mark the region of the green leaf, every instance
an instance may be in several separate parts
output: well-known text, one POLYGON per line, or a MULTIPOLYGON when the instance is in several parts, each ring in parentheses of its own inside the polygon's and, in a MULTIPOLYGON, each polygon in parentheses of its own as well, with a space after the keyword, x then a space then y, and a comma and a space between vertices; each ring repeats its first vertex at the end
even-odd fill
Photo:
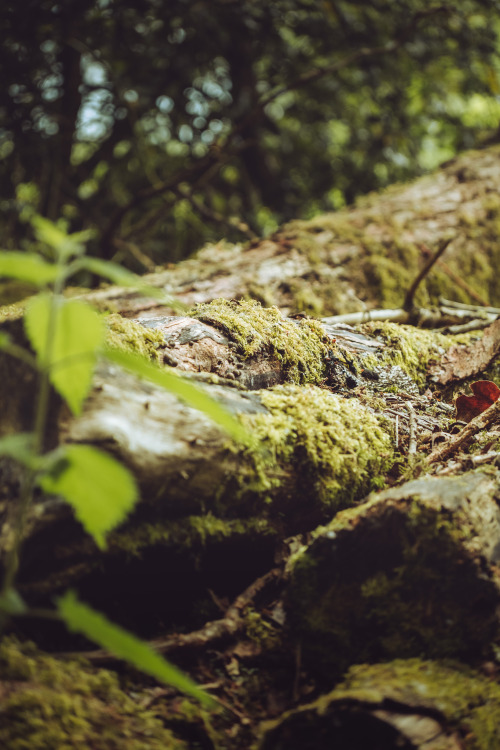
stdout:
POLYGON ((6 277, 13 278, 30 283, 38 287, 42 287, 54 282, 60 273, 60 269, 54 264, 47 262, 39 255, 32 253, 26 253, 15 251, 3 251, 0 255, 0 277, 6 277))
POLYGON ((0 596, 0 610, 10 615, 18 615, 25 614, 28 610, 27 606, 19 594, 14 588, 10 588, 0 596))
POLYGON ((45 218, 37 215, 31 219, 31 223, 34 228, 37 238, 55 250, 59 261, 66 261, 73 256, 81 255, 85 249, 85 243, 91 238, 93 234, 91 230, 85 230, 72 234, 68 234, 57 226, 56 224, 45 218))
POLYGON ((253 446, 255 442, 252 436, 237 419, 216 401, 204 392, 181 377, 169 370, 159 368, 143 358, 130 353, 108 348, 104 352, 107 358, 129 371, 158 385, 172 393, 190 406, 203 412, 222 428, 236 441, 243 444, 253 446))
POLYGON ((39 482, 45 492, 60 495, 73 507, 76 516, 101 549, 106 547, 105 535, 124 520, 133 507, 138 497, 135 481, 130 472, 111 456, 88 445, 70 445, 58 450, 59 460, 50 472, 40 477, 39 482))
POLYGON ((3 332, 0 332, 0 349, 5 349, 10 345, 11 341, 11 339, 9 335, 3 332))
POLYGON ((100 316, 86 304, 77 300, 67 300, 47 294, 40 294, 31 300, 27 307, 24 320, 25 329, 31 344, 37 355, 37 360, 40 367, 49 369, 50 380, 55 389, 63 396, 74 414, 79 414, 84 400, 90 389, 97 353, 104 341, 104 327, 100 316))
POLYGON ((147 644, 119 626, 112 623, 102 614, 94 610, 77 599, 75 593, 70 591, 56 601, 59 612, 70 631, 82 634, 116 656, 125 660, 141 671, 195 698, 207 706, 213 706, 213 700, 187 676, 174 666, 169 663, 147 644))
POLYGON ((31 467, 36 464, 36 456, 34 452, 34 437, 32 433, 18 433, 0 438, 0 455, 9 457, 15 459, 25 466, 31 467))

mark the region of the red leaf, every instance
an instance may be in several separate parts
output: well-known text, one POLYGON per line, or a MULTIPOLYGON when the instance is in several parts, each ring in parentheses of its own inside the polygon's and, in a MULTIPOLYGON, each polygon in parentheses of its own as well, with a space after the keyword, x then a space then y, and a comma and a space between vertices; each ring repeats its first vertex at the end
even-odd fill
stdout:
POLYGON ((500 395, 500 390, 494 382, 486 380, 472 382, 470 387, 475 396, 459 395, 456 399, 455 404, 457 412, 457 420, 468 422, 480 414, 497 401, 500 395))

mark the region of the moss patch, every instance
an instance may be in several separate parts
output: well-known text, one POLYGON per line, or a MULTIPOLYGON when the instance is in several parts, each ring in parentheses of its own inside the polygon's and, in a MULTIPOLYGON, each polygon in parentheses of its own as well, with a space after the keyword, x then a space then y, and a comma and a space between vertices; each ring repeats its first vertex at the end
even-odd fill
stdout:
POLYGON ((162 331, 147 328, 136 322, 125 318, 117 314, 111 314, 105 317, 107 327, 106 342, 111 347, 130 352, 138 353, 153 361, 160 362, 159 352, 160 348, 165 345, 162 331))
POLYGON ((277 307, 264 308, 255 300, 230 301, 223 299, 218 299, 210 303, 197 306, 191 315, 205 322, 219 328, 237 344, 239 352, 245 357, 250 357, 259 353, 267 353, 277 358, 282 365, 288 380, 294 383, 320 383, 324 373, 323 359, 326 352, 326 346, 324 332, 319 322, 312 320, 302 320, 298 322, 284 318, 277 307))
POLYGON ((235 540, 242 537, 258 538, 266 536, 271 536, 276 533, 265 519, 256 518, 227 520, 218 518, 209 512, 201 516, 192 516, 178 521, 169 520, 164 523, 157 521, 153 523, 143 523, 136 527, 123 532, 117 531, 111 536, 110 543, 111 550, 123 550, 134 556, 139 555, 145 549, 160 545, 182 550, 189 554, 200 556, 207 546, 220 543, 230 539, 235 540))
POLYGON ((5 638, 0 645, 0 672, 4 691, 0 705, 0 746, 5 750, 45 750, 51 748, 62 750, 89 748, 96 750, 187 750, 187 745, 174 737, 153 712, 142 708, 120 689, 116 676, 105 670, 96 670, 74 661, 60 661, 39 651, 32 643, 21 644, 14 639, 5 638))
POLYGON ((301 388, 288 384, 261 392, 260 397, 270 414, 246 415, 241 418, 251 428, 267 455, 267 462, 263 461, 261 453, 256 456, 264 489, 279 486, 282 480, 278 468, 289 466, 294 470, 294 491, 291 497, 303 504, 305 495, 311 508, 319 505, 323 516, 347 505, 377 484, 378 478, 390 465, 393 453, 389 434, 383 430, 376 416, 354 400, 344 399, 317 387, 301 388))
MULTIPOLYGON (((479 574, 476 562, 467 551, 467 539, 479 532, 473 528, 458 507, 450 510, 419 497, 418 487, 429 486, 429 481, 414 482, 415 493, 387 503, 380 495, 362 505, 342 512, 328 525, 313 532, 313 541, 290 562, 291 576, 287 597, 292 629, 303 642, 304 652, 314 668, 340 674, 350 663, 423 655, 429 658, 458 657, 464 660, 488 656, 491 643, 498 634, 496 613, 499 592, 490 576, 479 574)), ((450 479, 441 489, 449 495, 464 493, 474 501, 475 487, 484 488, 479 471, 464 485, 462 478, 450 479)))
POLYGON ((379 323, 374 321, 361 325, 357 328, 367 335, 379 337, 388 345, 377 364, 399 365, 421 388, 425 385, 428 364, 432 360, 440 360, 444 352, 453 344, 470 343, 471 335, 467 334, 456 336, 446 336, 438 332, 389 322, 379 323))
MULTIPOLYGON (((388 707, 390 701, 392 715, 404 717, 433 716, 443 728, 443 747, 449 747, 445 737, 457 733, 467 750, 492 750, 500 746, 500 685, 461 665, 442 663, 417 659, 408 659, 373 665, 360 664, 351 668, 342 683, 332 691, 310 704, 288 712, 277 721, 269 723, 261 750, 282 747, 281 739, 288 738, 287 749, 302 748, 304 739, 312 746, 317 742, 322 748, 325 741, 333 747, 354 740, 361 724, 366 723, 366 734, 370 733, 368 719, 371 711, 388 707), (360 709, 353 722, 346 706, 360 709)), ((371 738, 378 748, 382 746, 381 737, 388 727, 374 721, 371 726, 371 738)), ((392 736, 387 738, 387 747, 406 746, 392 731, 392 736)))

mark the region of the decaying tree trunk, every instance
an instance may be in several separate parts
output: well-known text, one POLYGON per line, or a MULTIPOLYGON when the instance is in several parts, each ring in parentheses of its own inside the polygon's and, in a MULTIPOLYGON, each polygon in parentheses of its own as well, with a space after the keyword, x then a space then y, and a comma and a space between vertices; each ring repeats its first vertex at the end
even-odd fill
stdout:
MULTIPOLYGON (((47 448, 63 443, 86 443, 108 450, 134 473, 141 499, 127 522, 110 535, 107 551, 98 550, 60 498, 38 496, 29 515, 17 588, 28 602, 40 607, 71 585, 84 599, 175 658, 196 651, 202 681, 211 683, 221 664, 232 665, 215 690, 225 704, 249 705, 231 729, 228 717, 220 731, 243 749, 257 738, 256 720, 275 719, 260 735, 263 750, 285 747, 362 747, 367 735, 375 747, 433 748, 494 747, 464 742, 468 732, 479 739, 484 705, 500 703, 500 687, 467 670, 493 661, 499 639, 500 477, 496 468, 498 435, 493 418, 450 450, 451 462, 435 453, 439 441, 450 441, 454 412, 446 387, 494 365, 500 338, 496 322, 467 340, 390 323, 371 322, 355 328, 330 320, 333 314, 402 305, 407 290, 431 251, 452 233, 453 241, 419 288, 415 307, 430 306, 443 294, 460 302, 499 304, 496 229, 500 212, 500 150, 496 148, 461 157, 434 175, 365 200, 355 209, 288 225, 271 238, 248 247, 207 247, 195 258, 146 278, 187 304, 202 303, 184 315, 113 286, 86 294, 89 303, 124 314, 108 316, 109 340, 114 346, 138 350, 199 386, 242 420, 255 447, 236 445, 208 417, 157 386, 140 379, 102 358, 82 414, 75 418, 53 393, 47 448), (450 669, 429 660, 456 659, 455 672, 478 697, 473 706, 442 702, 438 688, 455 680, 450 669), (259 664, 255 685, 234 677, 247 662, 259 664), (405 483, 404 470, 421 476, 405 483), (310 695, 332 690, 312 703, 310 695), (316 319, 289 314, 313 312, 316 319)), ((28 366, 0 354, 0 435, 30 430, 36 381, 28 366)), ((10 542, 9 509, 18 496, 19 471, 9 459, 0 463, 0 560, 10 542)), ((80 645, 55 626, 15 622, 13 629, 56 651, 75 649, 80 645)), ((25 345, 18 310, 9 309, 1 329, 25 345)), ((500 731, 483 721, 488 742, 500 741, 500 731)), ((169 717, 173 697, 166 695, 160 713, 169 717)), ((95 663, 109 662, 109 654, 89 653, 95 663)), ((24 680, 10 667, 11 680, 24 680)))

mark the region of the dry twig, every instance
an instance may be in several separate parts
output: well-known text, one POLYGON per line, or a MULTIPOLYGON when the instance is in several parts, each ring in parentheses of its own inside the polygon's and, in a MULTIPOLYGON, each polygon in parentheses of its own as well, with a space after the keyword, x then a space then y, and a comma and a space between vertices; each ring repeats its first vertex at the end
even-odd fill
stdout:
POLYGON ((430 463, 440 462, 447 458, 460 448, 468 444, 473 436, 500 418, 500 398, 487 409, 468 423, 455 437, 448 442, 441 445, 439 448, 435 449, 428 455, 427 460, 430 463))
MULTIPOLYGON (((169 637, 150 640, 148 644, 160 653, 170 653, 174 651, 203 648, 212 643, 230 639, 243 630, 245 622, 241 612, 252 602, 256 595, 271 583, 278 579, 281 574, 281 569, 275 567, 255 581, 237 597, 221 619, 208 622, 201 629, 190 633, 174 635, 169 637)), ((84 657, 95 664, 114 663, 122 660, 103 649, 81 653, 68 653, 61 655, 67 657, 84 657)))

